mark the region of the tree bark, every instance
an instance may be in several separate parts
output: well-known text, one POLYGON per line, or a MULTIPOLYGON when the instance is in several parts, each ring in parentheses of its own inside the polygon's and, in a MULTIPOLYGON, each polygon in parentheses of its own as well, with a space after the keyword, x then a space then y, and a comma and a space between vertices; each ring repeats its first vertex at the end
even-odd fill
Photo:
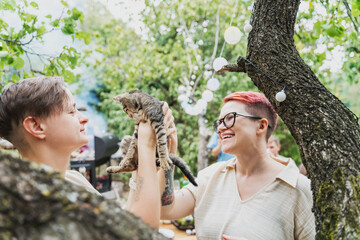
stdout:
POLYGON ((206 120, 205 116, 203 114, 199 114, 198 116, 197 114, 198 119, 199 133, 199 138, 198 155, 197 159, 198 163, 197 165, 198 167, 197 171, 199 172, 201 170, 207 167, 208 165, 208 156, 210 151, 207 147, 207 145, 209 138, 211 134, 208 129, 207 129, 205 120, 206 120))
POLYGON ((300 0, 257 0, 254 5, 251 20, 253 30, 249 33, 247 58, 280 83, 280 85, 261 74, 254 66, 246 63, 246 71, 254 83, 266 96, 289 129, 299 146, 301 157, 311 180, 314 204, 314 210, 316 221, 317 239, 357 239, 360 235, 360 194, 359 190, 360 180, 360 129, 357 118, 341 101, 328 91, 311 88, 292 88, 298 86, 312 86, 326 89, 312 71, 301 58, 297 50, 293 39, 295 22, 300 0), (287 96, 285 102, 276 102, 275 94, 284 88, 281 84, 289 86, 285 90, 287 96))
POLYGON ((140 218, 127 211, 123 210, 113 202, 108 201, 101 197, 89 193, 82 188, 68 183, 61 177, 59 173, 49 172, 39 166, 41 165, 28 162, 5 155, 0 152, 0 239, 22 239, 26 240, 39 239, 72 239, 70 240, 97 239, 101 240, 108 239, 167 239, 141 220, 140 218))

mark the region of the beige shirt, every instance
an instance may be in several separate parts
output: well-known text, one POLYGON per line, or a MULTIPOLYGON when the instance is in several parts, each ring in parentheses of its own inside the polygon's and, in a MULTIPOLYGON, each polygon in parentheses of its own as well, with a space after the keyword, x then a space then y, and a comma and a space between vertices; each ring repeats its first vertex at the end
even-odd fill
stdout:
POLYGON ((75 170, 66 170, 65 173, 65 180, 73 184, 75 184, 84 187, 87 191, 101 196, 101 195, 90 183, 81 173, 75 170))
POLYGON ((311 212, 312 204, 312 196, 310 186, 310 180, 300 174, 298 168, 293 164, 289 164, 281 171, 273 182, 264 187, 248 199, 242 201, 238 192, 235 174, 235 166, 236 158, 223 162, 219 162, 199 172, 197 180, 198 187, 189 184, 185 187, 193 194, 196 204, 194 211, 196 231, 197 239, 222 239, 223 234, 235 237, 241 237, 251 240, 266 240, 315 239, 315 222, 313 213, 311 212))

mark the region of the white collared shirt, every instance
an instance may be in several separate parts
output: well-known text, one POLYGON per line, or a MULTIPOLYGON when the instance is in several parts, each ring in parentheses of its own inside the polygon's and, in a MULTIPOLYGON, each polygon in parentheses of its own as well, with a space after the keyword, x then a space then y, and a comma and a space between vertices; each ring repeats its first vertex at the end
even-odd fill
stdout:
POLYGON ((219 162, 199 172, 197 182, 199 186, 195 187, 189 184, 186 187, 194 196, 196 203, 194 211, 197 239, 221 239, 223 234, 235 237, 241 237, 251 240, 264 240, 315 239, 315 223, 314 216, 311 210, 313 202, 310 186, 310 180, 300 174, 298 168, 293 164, 289 164, 279 173, 274 181, 264 187, 248 199, 242 201, 238 192, 235 174, 235 168, 236 158, 223 162, 219 162))

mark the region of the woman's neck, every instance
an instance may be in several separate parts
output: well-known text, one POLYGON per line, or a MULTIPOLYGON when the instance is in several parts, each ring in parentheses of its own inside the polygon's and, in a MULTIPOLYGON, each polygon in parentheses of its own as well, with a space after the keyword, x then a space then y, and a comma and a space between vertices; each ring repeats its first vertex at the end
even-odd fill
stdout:
POLYGON ((22 157, 30 161, 46 165, 50 167, 55 171, 58 171, 64 176, 66 169, 70 159, 70 153, 65 154, 63 151, 56 151, 53 149, 49 149, 45 147, 39 147, 35 149, 37 150, 31 149, 29 149, 29 150, 25 152, 21 152, 22 157))

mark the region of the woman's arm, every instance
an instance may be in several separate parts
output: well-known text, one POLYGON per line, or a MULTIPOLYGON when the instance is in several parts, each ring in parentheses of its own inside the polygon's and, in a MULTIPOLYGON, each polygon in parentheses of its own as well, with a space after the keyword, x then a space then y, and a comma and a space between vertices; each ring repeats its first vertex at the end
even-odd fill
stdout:
MULTIPOLYGON (((161 209, 161 219, 166 219, 173 220, 181 218, 193 213, 195 205, 195 201, 192 195, 188 190, 185 189, 178 191, 175 195, 174 190, 174 186, 173 182, 174 178, 174 165, 172 165, 171 168, 165 171, 162 169, 158 172, 158 176, 160 189, 161 209)), ((176 155, 177 147, 177 133, 176 128, 174 122, 174 118, 171 111, 165 102, 163 109, 165 116, 164 124, 167 129, 168 141, 169 152, 176 155)))
POLYGON ((138 131, 138 168, 135 174, 133 172, 133 178, 136 183, 135 189, 130 189, 129 197, 126 209, 138 216, 152 227, 158 229, 160 222, 160 205, 159 188, 158 184, 153 184, 158 181, 157 176, 157 170, 155 162, 156 140, 155 134, 149 122, 145 123, 141 122, 138 131))

